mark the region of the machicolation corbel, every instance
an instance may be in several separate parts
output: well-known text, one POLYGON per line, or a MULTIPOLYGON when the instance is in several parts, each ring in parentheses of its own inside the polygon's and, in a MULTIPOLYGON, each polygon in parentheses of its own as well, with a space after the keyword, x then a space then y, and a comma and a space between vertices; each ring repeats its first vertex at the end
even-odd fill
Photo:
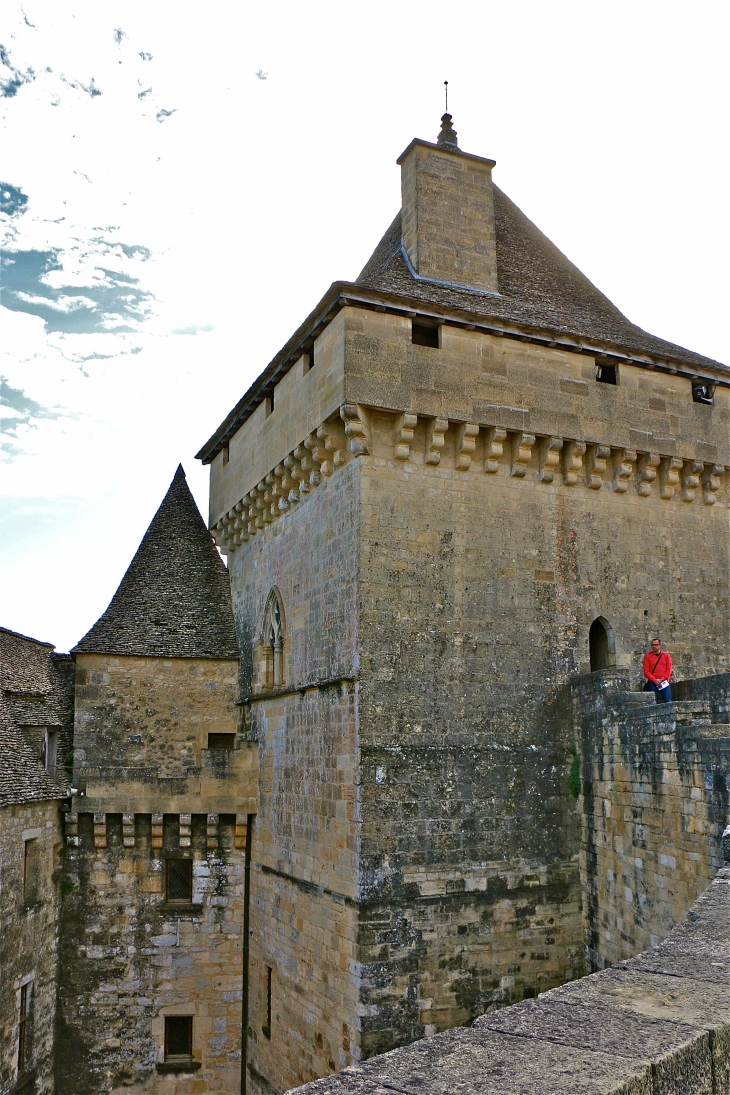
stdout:
POLYGON ((445 444, 445 437, 449 424, 447 419, 437 417, 430 420, 427 428, 426 451, 425 462, 434 465, 439 465, 441 458, 441 451, 445 444))
POLYGON ((535 442, 535 435, 520 432, 513 435, 512 446, 512 461, 510 471, 510 475, 515 477, 522 478, 526 475, 527 469, 535 442))
POLYGON ((471 467, 472 456, 476 447, 476 443, 479 433, 479 426, 471 423, 463 423, 457 428, 456 449, 456 468, 460 470, 467 470, 471 467))
POLYGON ((395 460, 408 460, 410 453, 410 447, 412 443, 417 422, 417 415, 408 413, 404 413, 396 418, 395 426, 394 457, 395 460))
POLYGON ((507 437, 507 430, 496 427, 489 427, 486 432, 485 437, 485 452, 484 471, 492 475, 498 471, 499 461, 503 454, 504 444, 507 437))
POLYGON ((583 461, 587 447, 585 442, 573 440, 565 440, 563 450, 564 481, 566 486, 573 486, 577 484, 580 471, 583 465, 583 461))

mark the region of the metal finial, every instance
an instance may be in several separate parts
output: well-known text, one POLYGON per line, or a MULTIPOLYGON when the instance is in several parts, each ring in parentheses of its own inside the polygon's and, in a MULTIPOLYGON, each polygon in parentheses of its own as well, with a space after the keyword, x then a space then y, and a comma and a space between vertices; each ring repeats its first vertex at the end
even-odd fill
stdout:
POLYGON ((449 114, 448 113, 448 80, 444 80, 445 92, 445 113, 449 114))

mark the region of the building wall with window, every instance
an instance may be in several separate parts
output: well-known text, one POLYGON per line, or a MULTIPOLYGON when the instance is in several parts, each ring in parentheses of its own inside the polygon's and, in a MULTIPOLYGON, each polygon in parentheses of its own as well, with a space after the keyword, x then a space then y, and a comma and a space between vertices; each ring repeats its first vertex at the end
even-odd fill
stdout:
POLYGON ((358 784, 359 744, 357 721, 358 489, 354 466, 334 475, 322 475, 308 502, 251 544, 251 556, 230 560, 235 614, 244 642, 242 689, 248 737, 259 744, 259 804, 252 844, 252 881, 248 1072, 249 1092, 281 1090, 348 1065, 359 1056, 357 968, 357 926, 359 805, 358 784), (281 669, 274 680, 265 671, 273 642, 280 649, 281 669))
POLYGON ((66 828, 68 849, 64 869, 66 887, 61 924, 63 944, 59 977, 57 1079, 59 1095, 96 1095, 100 1092, 173 1092, 177 1095, 195 1095, 209 1091, 237 1092, 241 1068, 242 960, 245 875, 246 818, 230 814, 90 814, 79 803, 79 811, 69 815, 66 828))
POLYGON ((239 665, 237 659, 78 653, 76 657, 75 785, 79 792, 66 819, 67 855, 63 871, 68 891, 62 909, 63 951, 59 982, 58 1082, 60 1095, 94 1095, 101 1091, 158 1091, 163 1086, 181 1095, 217 1090, 236 1091, 240 1076, 245 849, 249 814, 257 813, 257 747, 246 740, 237 702, 239 665))
POLYGON ((0 804, 0 1010, 0 1091, 6 1093, 27 1090, 37 1095, 54 1095, 54 1028, 56 1009, 56 989, 59 952, 59 853, 62 842, 60 802, 51 800, 0 804))
POLYGON ((1 1093, 26 1091, 31 1095, 54 1095, 54 1031, 59 945, 60 869, 63 849, 62 802, 70 794, 64 758, 70 747, 73 729, 73 663, 69 657, 55 654, 53 646, 0 627, 0 731, 3 747, 0 782, 0 1083, 1 1093))
POLYGON ((569 790, 575 731, 568 682, 601 662, 624 668, 639 687, 641 658, 652 635, 660 634, 682 678, 727 669, 730 632, 730 381, 726 367, 653 337, 630 323, 491 182, 492 161, 460 152, 448 118, 437 145, 415 140, 401 156, 403 207, 355 283, 336 282, 198 454, 211 468, 210 525, 229 565, 246 682, 250 681, 250 727, 261 749, 260 873, 257 877, 258 1017, 252 1027, 255 1091, 282 1090, 297 1080, 290 1039, 261 1036, 271 1010, 312 1072, 341 1067, 336 1055, 319 1051, 317 1037, 335 1045, 334 1026, 299 1025, 286 998, 307 948, 298 921, 314 895, 329 916, 328 831, 321 823, 321 798, 341 809, 346 776, 332 789, 321 746, 340 752, 336 728, 353 716, 355 752, 340 759, 358 805, 352 830, 356 956, 353 1057, 368 1056, 557 985, 582 971, 579 803, 569 790), (308 666, 329 674, 329 637, 352 646, 352 683, 327 698, 308 666), (265 605, 276 588, 288 623, 282 644, 266 639, 265 605), (284 653, 283 689, 270 665, 280 644, 284 653), (341 597, 345 574, 355 597, 341 597))

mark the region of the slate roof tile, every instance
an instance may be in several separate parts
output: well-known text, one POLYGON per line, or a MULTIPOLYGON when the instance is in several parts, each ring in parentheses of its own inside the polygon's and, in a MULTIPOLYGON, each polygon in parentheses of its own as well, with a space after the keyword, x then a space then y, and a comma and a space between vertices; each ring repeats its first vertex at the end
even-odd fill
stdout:
POLYGON ((720 363, 651 335, 629 321, 620 311, 525 215, 496 185, 494 191, 499 296, 418 279, 409 270, 401 248, 401 213, 397 215, 356 280, 356 284, 428 304, 472 313, 476 317, 500 319, 522 325, 609 343, 624 349, 673 359, 698 368, 711 366, 716 369, 720 363))
POLYGON ((0 627, 0 737, 3 743, 3 761, 0 767, 0 805, 66 798, 70 792, 62 767, 55 776, 46 772, 39 756, 24 735, 24 730, 42 735, 43 727, 55 728, 58 733, 58 762, 62 766, 62 759, 71 744, 73 721, 73 663, 69 656, 56 654, 52 645, 0 627))
POLYGON ((146 656, 238 659, 239 655, 231 599, 229 576, 189 489, 183 469, 179 466, 168 492, 148 528, 132 561, 106 611, 71 652, 146 656))

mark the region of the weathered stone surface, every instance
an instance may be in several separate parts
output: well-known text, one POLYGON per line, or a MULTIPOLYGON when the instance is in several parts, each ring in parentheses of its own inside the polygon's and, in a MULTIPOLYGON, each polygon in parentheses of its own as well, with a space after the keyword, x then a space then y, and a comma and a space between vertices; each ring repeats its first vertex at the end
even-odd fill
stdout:
MULTIPOLYGON (((370 1092, 371 1083, 383 1090, 419 1095, 444 1095, 455 1092, 471 1095, 586 1092, 607 1095, 641 1092, 652 1095, 724 1095, 730 1063, 730 987, 686 977, 668 960, 667 974, 655 974, 642 968, 641 957, 589 976, 540 996, 478 1019, 470 1030, 451 1031, 372 1059, 333 1078, 300 1089, 303 1095, 344 1095, 370 1092)), ((694 935, 708 925, 725 925, 723 948, 730 944, 730 870, 724 870, 693 910, 691 921, 674 932, 666 945, 675 947, 675 958, 691 957, 694 935)))
MULTIPOLYGON (((730 778, 730 724, 718 721, 727 716, 730 693, 730 674, 719 674, 701 681, 681 682, 677 692, 688 697, 669 704, 636 704, 637 693, 628 692, 628 670, 609 670, 579 679, 573 686, 577 735, 583 760, 583 844, 581 861, 588 968, 611 964, 657 944, 678 924, 723 863, 721 836, 727 821, 730 778)), ((711 922, 703 921, 692 934, 694 955, 683 960, 691 964, 699 960, 703 939, 707 942, 709 961, 724 963, 708 970, 730 970, 726 954, 717 953, 711 922)), ((667 948, 648 950, 644 960, 655 968, 666 951, 677 949, 677 935, 667 948)))
POLYGON ((35 1092, 39 1095, 54 1095, 54 1029, 59 950, 59 895, 58 852, 62 840, 59 803, 51 800, 5 805, 0 810, 0 1092, 12 1092, 18 1076, 19 1023, 22 986, 26 986, 27 1012, 25 1069, 27 1074, 35 1073, 35 1092))

